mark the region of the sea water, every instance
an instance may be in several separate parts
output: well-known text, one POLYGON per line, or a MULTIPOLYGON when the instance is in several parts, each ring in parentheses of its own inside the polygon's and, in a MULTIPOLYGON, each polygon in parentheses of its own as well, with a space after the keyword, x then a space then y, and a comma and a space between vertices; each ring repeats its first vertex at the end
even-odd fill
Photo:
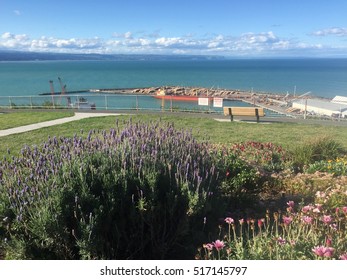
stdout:
POLYGON ((49 80, 53 81, 54 89, 57 93, 61 91, 60 85, 57 78, 61 78, 68 91, 99 88, 128 88, 172 85, 179 86, 186 86, 229 89, 252 90, 256 92, 302 94, 310 91, 312 95, 330 98, 339 95, 347 96, 347 59, 232 59, 230 60, 201 60, 191 61, 187 60, 167 61, 44 61, 18 62, 0 62, 0 96, 20 96, 37 95, 44 92, 50 92, 49 80))

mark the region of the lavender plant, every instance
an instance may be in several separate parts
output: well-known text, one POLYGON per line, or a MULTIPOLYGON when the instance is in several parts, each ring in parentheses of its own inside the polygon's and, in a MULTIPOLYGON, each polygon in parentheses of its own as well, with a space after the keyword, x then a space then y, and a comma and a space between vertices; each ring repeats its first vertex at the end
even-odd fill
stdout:
POLYGON ((184 248, 191 246, 195 232, 202 232, 206 219, 218 203, 219 167, 217 152, 208 143, 196 141, 189 132, 176 130, 172 124, 162 125, 158 123, 144 124, 129 121, 123 130, 116 124, 115 128, 107 132, 90 131, 86 137, 76 135, 72 138, 58 137, 49 138, 47 142, 38 147, 23 147, 21 156, 3 160, 0 165, 0 235, 7 258, 26 259, 118 259, 172 258, 184 256, 184 248))

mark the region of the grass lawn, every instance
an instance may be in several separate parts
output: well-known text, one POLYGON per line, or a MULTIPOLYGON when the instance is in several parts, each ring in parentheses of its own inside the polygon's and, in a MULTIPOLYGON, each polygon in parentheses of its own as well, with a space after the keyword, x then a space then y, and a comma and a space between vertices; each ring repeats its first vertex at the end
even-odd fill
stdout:
MULTIPOLYGON (((109 130, 115 126, 115 120, 118 119, 120 124, 132 118, 134 122, 140 121, 147 122, 152 121, 173 122, 176 128, 183 129, 192 129, 193 135, 199 140, 208 140, 214 143, 234 143, 248 141, 271 142, 281 145, 289 150, 302 142, 312 140, 318 137, 328 136, 342 144, 347 150, 347 128, 343 127, 331 126, 310 125, 289 123, 278 123, 264 124, 233 122, 218 122, 213 119, 203 115, 199 116, 161 114, 144 114, 92 118, 41 129, 35 131, 3 137, 0 138, 0 155, 5 155, 10 148, 12 154, 17 154, 24 145, 38 145, 47 140, 48 136, 72 136, 75 134, 86 136, 89 130, 93 129, 100 130, 109 130)), ((27 123, 35 123, 40 117, 32 113, 32 117, 28 112, 27 119, 27 123)), ((37 113, 38 114, 46 115, 48 121, 50 114, 52 119, 59 117, 59 113, 43 113, 37 113)), ((3 117, 11 119, 11 113, 3 117)), ((69 113, 61 113, 61 118, 63 115, 69 113)), ((17 115, 18 113, 12 113, 17 115)))
POLYGON ((73 116, 75 114, 72 112, 56 112, 52 111, 54 112, 20 112, 8 113, 0 114, 0 130, 3 130, 16 127, 47 121, 48 121, 61 118, 73 116))

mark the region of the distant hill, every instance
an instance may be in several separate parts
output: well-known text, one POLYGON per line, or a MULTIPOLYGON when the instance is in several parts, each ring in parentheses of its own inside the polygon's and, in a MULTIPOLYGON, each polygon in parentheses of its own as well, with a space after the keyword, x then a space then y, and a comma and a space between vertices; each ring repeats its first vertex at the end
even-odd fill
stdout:
POLYGON ((220 60, 225 58, 222 56, 184 55, 166 55, 126 54, 79 54, 57 53, 50 53, 30 52, 8 51, 0 51, 0 61, 43 61, 66 60, 81 61, 85 60, 120 61, 129 61, 151 60, 155 61, 168 60, 220 60))

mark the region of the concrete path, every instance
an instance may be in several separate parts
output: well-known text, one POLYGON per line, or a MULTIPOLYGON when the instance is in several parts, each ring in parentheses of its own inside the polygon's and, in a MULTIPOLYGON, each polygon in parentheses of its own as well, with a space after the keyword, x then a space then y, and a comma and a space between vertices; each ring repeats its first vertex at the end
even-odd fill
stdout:
POLYGON ((95 117, 114 116, 120 115, 122 114, 110 113, 86 113, 76 112, 74 116, 70 117, 53 120, 49 121, 32 124, 13 128, 4 130, 0 130, 0 137, 15 134, 26 132, 39 129, 42 128, 62 124, 69 122, 76 121, 87 118, 95 117))

